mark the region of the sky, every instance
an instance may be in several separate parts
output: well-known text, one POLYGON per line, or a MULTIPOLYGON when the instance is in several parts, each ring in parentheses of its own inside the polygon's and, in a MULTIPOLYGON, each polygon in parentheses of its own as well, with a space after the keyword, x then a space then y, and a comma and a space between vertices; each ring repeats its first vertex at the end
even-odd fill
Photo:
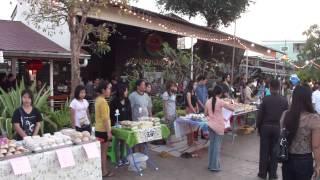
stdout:
MULTIPOLYGON (((320 24, 320 14, 318 10, 320 6, 320 0, 253 0, 256 2, 248 8, 247 12, 243 13, 241 18, 237 20, 236 33, 237 36, 245 39, 257 42, 277 40, 279 41, 292 40, 304 40, 305 38, 301 33, 313 24, 320 24)), ((0 0, 0 19, 10 19, 10 16, 14 8, 14 5, 10 5, 10 0, 0 0)), ((156 5, 155 0, 138 0, 138 2, 132 4, 138 7, 156 12, 159 12, 159 8, 156 5)), ((191 22, 201 25, 205 25, 205 21, 202 17, 191 18, 191 22)), ((221 27, 220 29, 231 34, 234 34, 234 22, 229 28, 221 27)))

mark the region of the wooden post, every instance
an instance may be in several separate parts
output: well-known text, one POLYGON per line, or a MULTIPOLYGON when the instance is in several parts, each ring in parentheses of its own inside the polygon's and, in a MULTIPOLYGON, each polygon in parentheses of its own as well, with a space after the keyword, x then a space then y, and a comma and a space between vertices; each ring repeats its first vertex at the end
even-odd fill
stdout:
MULTIPOLYGON (((50 91, 51 89, 50 94, 50 96, 52 97, 54 96, 54 92, 53 77, 54 71, 53 60, 50 60, 50 91)), ((50 104, 52 112, 54 109, 54 101, 51 97, 50 104)))

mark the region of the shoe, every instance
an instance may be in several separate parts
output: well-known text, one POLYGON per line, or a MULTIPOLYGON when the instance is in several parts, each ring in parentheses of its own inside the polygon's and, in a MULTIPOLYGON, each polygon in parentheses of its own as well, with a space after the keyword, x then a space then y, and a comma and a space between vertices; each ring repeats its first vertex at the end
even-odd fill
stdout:
POLYGON ((278 179, 278 176, 276 175, 272 176, 271 177, 270 175, 269 180, 274 180, 278 179))
POLYGON ((257 176, 258 178, 263 179, 267 179, 266 174, 264 177, 263 175, 259 173, 257 176))
POLYGON ((117 163, 117 167, 122 167, 124 164, 122 160, 119 160, 118 165, 117 163))

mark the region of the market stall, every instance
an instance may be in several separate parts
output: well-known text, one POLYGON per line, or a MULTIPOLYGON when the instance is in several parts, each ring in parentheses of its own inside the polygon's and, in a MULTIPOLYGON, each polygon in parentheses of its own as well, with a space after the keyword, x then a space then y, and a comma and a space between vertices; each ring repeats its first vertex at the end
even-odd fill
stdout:
POLYGON ((122 121, 119 125, 112 128, 112 134, 116 139, 125 141, 129 148, 128 157, 132 157, 136 173, 137 172, 142 177, 142 169, 138 166, 133 153, 133 148, 138 145, 143 146, 144 152, 143 152, 148 158, 147 163, 151 165, 155 170, 159 169, 150 157, 147 143, 153 141, 162 139, 166 139, 170 136, 170 131, 166 125, 160 124, 160 118, 151 118, 145 117, 137 121, 122 121))
MULTIPOLYGON (((180 138, 197 130, 200 128, 204 131, 208 131, 208 126, 207 124, 208 122, 204 114, 189 114, 189 115, 177 118, 175 121, 175 133, 176 137, 180 138)), ((237 131, 239 126, 239 122, 237 121, 238 117, 242 116, 240 117, 246 116, 249 114, 256 113, 258 109, 257 110, 256 106, 248 105, 238 103, 234 105, 236 106, 236 110, 233 112, 225 110, 224 111, 223 113, 226 120, 225 119, 226 128, 231 128, 231 134, 233 141, 232 139, 233 143, 237 135, 237 131), (233 117, 232 125, 230 125, 230 118, 233 117)), ((255 127, 255 122, 254 124, 254 129, 255 127)))
POLYGON ((39 136, 29 137, 22 141, 6 140, 5 138, 1 139, 1 148, 0 169, 1 179, 13 180, 26 179, 42 180, 45 179, 77 179, 80 177, 86 177, 86 179, 101 179, 102 176, 101 171, 100 143, 92 139, 81 133, 81 142, 76 143, 75 138, 69 137, 59 132, 54 135, 47 134, 42 137, 39 136))

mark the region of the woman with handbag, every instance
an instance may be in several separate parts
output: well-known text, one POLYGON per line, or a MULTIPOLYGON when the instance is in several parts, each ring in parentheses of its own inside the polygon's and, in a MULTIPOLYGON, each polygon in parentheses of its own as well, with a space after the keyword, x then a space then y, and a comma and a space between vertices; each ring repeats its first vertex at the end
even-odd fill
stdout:
POLYGON ((85 99, 86 95, 86 91, 84 86, 80 85, 76 87, 74 94, 74 99, 71 101, 70 106, 71 123, 72 127, 73 128, 80 132, 87 131, 91 134, 91 124, 89 118, 90 117, 89 112, 89 104, 87 100, 85 99))
POLYGON ((285 128, 288 132, 287 138, 288 142, 288 160, 283 163, 282 170, 283 180, 308 180, 312 179, 313 174, 315 178, 319 178, 320 168, 320 117, 316 114, 312 105, 312 92, 309 86, 302 86, 298 85, 294 90, 292 100, 291 108, 287 111, 285 113, 282 120, 282 128, 285 128))
POLYGON ((216 86, 213 91, 209 91, 209 97, 210 99, 206 102, 205 109, 205 113, 207 117, 208 121, 209 131, 209 136, 210 144, 208 152, 209 156, 209 164, 208 168, 210 171, 217 172, 221 170, 220 163, 220 154, 223 136, 224 134, 225 125, 225 121, 223 115, 223 108, 227 109, 231 111, 234 111, 235 107, 231 104, 229 104, 221 99, 223 95, 223 88, 220 86, 216 86))

